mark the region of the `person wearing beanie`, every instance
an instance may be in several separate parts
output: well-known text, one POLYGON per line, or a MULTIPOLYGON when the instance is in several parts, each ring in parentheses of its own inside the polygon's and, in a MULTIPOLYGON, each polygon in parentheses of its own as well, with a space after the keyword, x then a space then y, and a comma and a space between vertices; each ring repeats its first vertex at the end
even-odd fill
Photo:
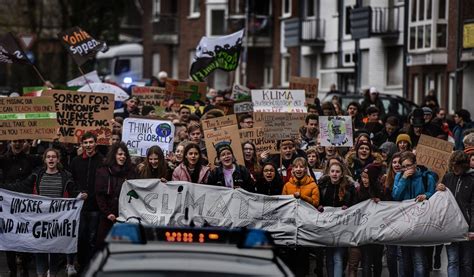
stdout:
POLYGON ((396 145, 398 149, 399 152, 407 151, 411 151, 411 146, 412 144, 410 136, 407 134, 399 134, 397 137, 396 141, 396 145))
POLYGON ((397 145, 395 143, 391 142, 384 142, 379 148, 380 151, 385 162, 389 162, 391 159, 394 153, 398 151, 397 145))
POLYGON ((355 151, 349 152, 346 157, 347 163, 355 180, 358 180, 363 169, 367 165, 375 161, 382 164, 382 157, 380 154, 376 155, 373 150, 372 145, 370 142, 363 141, 359 141, 355 148, 355 151))
POLYGON ((286 140, 281 140, 277 142, 277 146, 280 150, 280 155, 269 155, 266 151, 261 154, 261 158, 262 162, 272 162, 277 165, 279 165, 278 172, 285 183, 288 182, 291 176, 292 163, 296 157, 302 157, 306 158, 306 153, 302 150, 297 148, 297 142, 293 139, 284 139, 286 140))
POLYGON ((213 169, 209 175, 208 180, 208 185, 222 186, 230 188, 241 188, 247 191, 251 192, 255 192, 255 185, 248 170, 245 166, 237 164, 234 155, 233 151, 231 147, 230 142, 225 141, 221 141, 215 145, 216 152, 219 165, 213 169))
POLYGON ((453 130, 453 132, 455 143, 455 150, 462 150, 464 149, 463 140, 464 136, 463 132, 468 129, 474 127, 474 126, 471 120, 471 116, 469 112, 469 111, 462 109, 456 112, 454 116, 455 126, 453 130))
POLYGON ((425 106, 425 107, 422 108, 423 112, 423 115, 425 124, 429 123, 429 121, 430 123, 433 116, 433 112, 431 108, 425 106))

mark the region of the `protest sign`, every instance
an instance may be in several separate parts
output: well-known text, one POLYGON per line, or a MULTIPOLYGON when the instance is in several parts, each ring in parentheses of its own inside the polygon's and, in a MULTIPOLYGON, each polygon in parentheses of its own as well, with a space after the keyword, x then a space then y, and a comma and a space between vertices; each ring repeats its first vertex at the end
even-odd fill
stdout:
POLYGON ((251 94, 254 112, 276 112, 299 113, 306 113, 305 102, 305 94, 304 90, 279 90, 273 89, 271 90, 251 90, 251 94))
POLYGON ((0 189, 0 232, 1 236, 0 245, 0 250, 5 251, 11 251, 41 253, 77 253, 77 248, 78 236, 80 221, 80 212, 84 201, 80 199, 62 198, 53 198, 35 195, 18 193, 2 189, 0 189))
POLYGON ((238 84, 234 84, 232 88, 231 99, 235 101, 239 101, 250 100, 251 98, 250 94, 250 89, 249 89, 246 87, 238 84))
POLYGON ((166 121, 142 118, 126 118, 124 121, 122 131, 122 141, 125 142, 129 149, 130 155, 137 156, 146 157, 147 150, 152 146, 156 145, 160 147, 166 155, 173 151, 175 127, 170 121, 166 121))
POLYGON ((0 98, 0 137, 4 140, 37 139, 49 140, 51 141, 57 138, 57 133, 59 126, 56 118, 57 116, 53 98, 51 97, 11 97, 7 98, 0 98))
POLYGON ((48 90, 49 89, 48 87, 40 86, 35 86, 31 87, 23 87, 22 90, 22 95, 24 96, 33 97, 37 97, 42 95, 42 91, 44 90, 48 90))
POLYGON ((350 116, 319 116, 319 125, 321 140, 321 146, 349 147, 353 146, 353 138, 352 121, 350 116))
POLYGON ((453 144, 447 141, 443 140, 433 137, 425 135, 421 135, 417 144, 416 151, 417 163, 425 166, 429 169, 436 172, 440 181, 448 169, 448 165, 451 154, 453 150, 453 144))
POLYGON ((272 153, 278 152, 276 140, 268 139, 265 136, 265 134, 262 128, 254 128, 248 129, 240 129, 239 132, 241 143, 242 144, 248 141, 252 142, 255 145, 257 157, 264 151, 269 151, 272 153))
POLYGON ((308 104, 314 104, 315 97, 316 98, 317 98, 319 79, 315 78, 314 78, 292 76, 290 77, 289 88, 292 89, 301 89, 305 90, 305 95, 307 105, 308 104))
POLYGON ((132 96, 136 96, 140 101, 139 106, 140 110, 144 106, 153 106, 157 110, 164 110, 165 106, 165 100, 166 98, 165 89, 161 87, 144 87, 136 86, 132 88, 132 96))
POLYGON ((254 118, 254 127, 258 127, 262 128, 264 135, 265 139, 270 139, 279 140, 299 137, 299 130, 304 124, 306 113, 266 113, 256 112, 253 114, 254 118))
POLYGON ((79 92, 62 90, 48 90, 41 93, 46 96, 53 96, 57 113, 57 120, 59 124, 59 141, 69 143, 79 143, 81 138, 84 133, 89 131, 95 133, 98 139, 97 143, 103 145, 109 145, 112 135, 112 127, 109 121, 113 119, 114 105, 114 97, 112 94, 79 92))
POLYGON ((83 64, 89 59, 93 58, 97 52, 101 51, 104 52, 108 49, 106 44, 104 42, 96 40, 92 37, 85 31, 78 27, 73 27, 57 35, 59 39, 68 52, 73 58, 77 65, 81 66, 83 64))
POLYGON ((234 103, 234 112, 235 114, 244 113, 248 113, 253 112, 253 106, 252 102, 247 101, 247 102, 234 103))
POLYGON ((250 193, 240 189, 194 184, 187 182, 168 182, 162 185, 157 179, 125 180, 119 198, 119 220, 125 220, 134 217, 140 218, 143 224, 159 226, 189 226, 191 221, 198 227, 205 225, 229 228, 255 228, 269 231, 278 245, 323 246, 354 246, 370 244, 413 245, 433 245, 465 240, 468 226, 452 194, 448 191, 435 193, 429 200, 417 202, 412 199, 401 202, 383 201, 376 203, 372 200, 367 200, 345 209, 324 206, 324 211, 320 212, 304 201, 291 195, 281 196, 272 196, 250 193))
POLYGON ((75 86, 81 87, 88 84, 89 83, 100 83, 102 82, 98 75, 97 71, 95 70, 84 75, 71 80, 67 82, 67 86, 70 87, 77 87, 75 86))
POLYGON ((13 35, 14 34, 10 32, 0 37, 0 63, 7 63, 11 64, 14 63, 32 65, 31 61, 30 61, 18 42, 17 38, 13 35))
POLYGON ((230 115, 228 116, 214 118, 202 121, 202 125, 204 132, 204 139, 206 146, 208 159, 210 164, 214 165, 218 157, 216 152, 215 145, 220 142, 225 142, 229 143, 233 151, 234 156, 236 159, 238 164, 244 165, 245 164, 243 156, 242 145, 241 147, 239 132, 235 115, 230 115))
POLYGON ((180 103, 186 99, 190 99, 195 101, 199 100, 203 101, 205 100, 205 96, 207 92, 207 84, 204 82, 198 82, 182 80, 167 79, 165 84, 166 94, 170 97, 174 99, 176 103, 180 103))

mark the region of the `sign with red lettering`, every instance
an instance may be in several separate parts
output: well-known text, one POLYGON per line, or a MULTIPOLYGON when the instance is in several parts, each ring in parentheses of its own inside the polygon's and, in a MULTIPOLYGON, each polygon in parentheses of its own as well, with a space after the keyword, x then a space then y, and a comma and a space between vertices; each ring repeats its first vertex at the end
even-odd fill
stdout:
POLYGON ((301 89, 305 90, 306 103, 309 104, 313 104, 316 97, 317 97, 319 80, 320 79, 314 78, 292 76, 290 77, 289 88, 292 89, 301 89))

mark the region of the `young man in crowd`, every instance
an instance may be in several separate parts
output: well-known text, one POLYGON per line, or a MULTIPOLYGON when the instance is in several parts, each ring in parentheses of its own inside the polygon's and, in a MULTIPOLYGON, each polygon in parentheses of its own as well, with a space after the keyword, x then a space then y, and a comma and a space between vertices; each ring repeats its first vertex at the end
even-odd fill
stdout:
POLYGON ((300 130, 300 140, 301 138, 300 149, 302 150, 306 150, 310 147, 312 146, 316 146, 317 139, 319 132, 318 116, 314 114, 308 114, 305 119, 305 126, 303 126, 300 130))
POLYGON ((248 129, 253 128, 253 124, 254 124, 253 118, 251 114, 246 113, 239 116, 239 125, 240 129, 248 129))
POLYGON ((385 128, 381 131, 376 134, 372 140, 374 145, 378 147, 379 147, 385 142, 391 142, 395 143, 397 137, 399 133, 399 121, 397 117, 391 116, 389 117, 388 117, 385 123, 385 128))
POLYGON ((470 112, 464 109, 461 109, 456 112, 454 116, 455 123, 456 125, 453 130, 454 137, 455 141, 455 150, 463 150, 464 148, 462 143, 464 136, 463 132, 468 129, 473 127, 473 125, 471 121, 471 117, 470 112))

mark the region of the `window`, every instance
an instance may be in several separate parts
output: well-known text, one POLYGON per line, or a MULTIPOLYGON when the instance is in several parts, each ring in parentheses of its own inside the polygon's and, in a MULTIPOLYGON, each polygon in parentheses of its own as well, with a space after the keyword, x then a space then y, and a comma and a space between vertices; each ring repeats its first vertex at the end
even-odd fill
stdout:
POLYGON ((157 76, 160 70, 160 54, 158 53, 153 53, 152 58, 152 70, 153 76, 157 76))
POLYGON ((437 48, 447 48, 447 39, 446 0, 412 0, 410 3, 409 41, 409 51, 411 52, 419 50, 431 50, 437 48))
POLYGON ((282 17, 290 17, 291 15, 291 0, 282 0, 282 17))
POLYGON ((305 3, 305 7, 306 17, 317 17, 317 11, 318 1, 316 0, 306 0, 305 3))
POLYGON ((386 52, 387 54, 387 86, 401 86, 403 82, 403 47, 389 47, 386 52))
POLYGON ((446 19, 446 2, 447 4, 446 0, 439 0, 438 17, 440 19, 446 19))
POLYGON ((439 48, 446 48, 447 44, 447 28, 446 24, 437 24, 437 30, 436 37, 437 45, 435 45, 439 48))
POLYGON ((153 17, 154 19, 159 18, 159 16, 161 12, 161 0, 154 0, 153 3, 153 17))
POLYGON ((273 85, 273 67, 270 66, 269 68, 268 66, 264 68, 264 87, 269 88, 271 88, 273 85))
POLYGON ((225 33, 225 10, 221 10, 213 9, 211 13, 211 35, 214 36, 224 35, 225 33))
POLYGON ((351 33, 351 26, 350 17, 353 7, 351 6, 346 6, 345 9, 345 35, 350 35, 351 33))
POLYGON ((130 59, 117 59, 116 62, 114 71, 114 75, 120 75, 122 74, 130 71, 130 59))
POLYGON ((291 72, 291 68, 290 57, 289 55, 284 55, 286 56, 282 56, 281 65, 281 85, 287 87, 289 86, 289 80, 291 72))
POLYGON ((200 15, 200 1, 198 0, 190 0, 190 17, 199 17, 200 15))

